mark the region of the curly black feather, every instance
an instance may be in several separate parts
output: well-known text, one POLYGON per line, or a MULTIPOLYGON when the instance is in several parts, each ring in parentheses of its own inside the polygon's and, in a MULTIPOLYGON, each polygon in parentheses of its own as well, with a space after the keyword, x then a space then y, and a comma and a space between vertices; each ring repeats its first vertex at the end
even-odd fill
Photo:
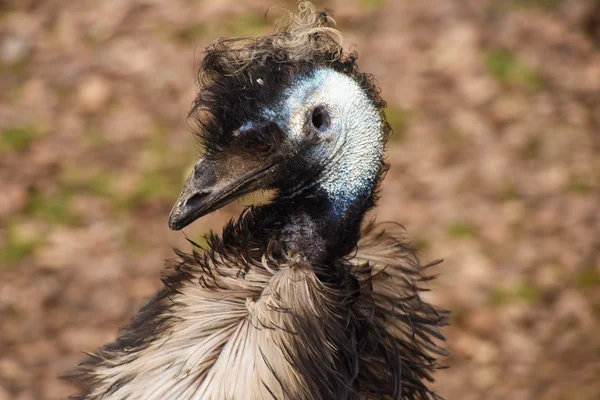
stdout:
POLYGON ((207 48, 198 76, 199 92, 189 116, 199 129, 196 133, 208 156, 224 151, 233 143, 232 132, 244 122, 250 119, 280 95, 294 77, 321 67, 327 67, 351 77, 359 84, 382 115, 385 135, 389 135, 391 128, 385 119, 385 114, 383 110, 386 106, 371 74, 359 72, 356 52, 345 53, 336 38, 339 32, 333 28, 333 20, 327 11, 315 12, 311 4, 302 3, 300 15, 289 24, 270 35, 264 37, 219 39, 207 48))

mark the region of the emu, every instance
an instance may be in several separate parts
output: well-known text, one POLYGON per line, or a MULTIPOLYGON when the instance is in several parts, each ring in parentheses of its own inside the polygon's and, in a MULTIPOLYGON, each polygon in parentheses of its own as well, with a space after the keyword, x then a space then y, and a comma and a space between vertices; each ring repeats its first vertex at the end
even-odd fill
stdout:
POLYGON ((384 113, 385 104, 371 75, 359 72, 356 53, 344 53, 331 16, 308 3, 299 3, 299 13, 267 37, 220 39, 207 48, 199 75, 200 89, 190 114, 204 149, 169 217, 169 228, 176 230, 250 192, 272 189, 276 193, 268 204, 246 208, 237 221, 228 222, 220 236, 210 233, 203 249, 195 243, 191 254, 176 250, 178 258, 163 276, 164 286, 132 320, 115 342, 106 345, 86 359, 71 376, 86 387, 78 399, 410 399, 440 398, 428 385, 444 351, 439 345, 447 314, 421 299, 422 284, 430 278, 423 272, 429 265, 421 265, 415 252, 403 241, 402 232, 388 231, 372 222, 363 224, 365 213, 375 206, 379 185, 388 167, 383 154, 391 130, 384 113))

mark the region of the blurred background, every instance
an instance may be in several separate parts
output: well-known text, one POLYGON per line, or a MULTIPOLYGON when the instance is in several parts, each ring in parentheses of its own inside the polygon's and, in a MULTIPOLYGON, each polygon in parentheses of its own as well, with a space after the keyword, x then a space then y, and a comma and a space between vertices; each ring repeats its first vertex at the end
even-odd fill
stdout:
MULTIPOLYGON (((358 50, 360 68, 375 74, 388 105, 387 115, 395 131, 387 153, 391 166, 375 217, 402 223, 426 261, 445 258, 428 298, 452 312, 452 324, 447 330, 450 355, 443 363, 451 367, 436 374, 435 388, 448 399, 599 399, 600 387, 600 0, 340 0, 317 2, 317 6, 333 9, 346 48, 358 50)), ((271 32, 272 18, 264 13, 273 4, 295 9, 295 1, 173 0, 2 0, 0 12, 0 399, 58 399, 77 392, 77 388, 56 378, 76 365, 90 351, 115 338, 116 332, 158 287, 164 259, 173 257, 172 248, 190 249, 183 233, 168 230, 167 216, 199 151, 185 120, 195 94, 195 79, 203 48, 218 36, 260 35, 271 32)), ((232 204, 184 230, 194 240, 239 214, 243 204, 232 204)))

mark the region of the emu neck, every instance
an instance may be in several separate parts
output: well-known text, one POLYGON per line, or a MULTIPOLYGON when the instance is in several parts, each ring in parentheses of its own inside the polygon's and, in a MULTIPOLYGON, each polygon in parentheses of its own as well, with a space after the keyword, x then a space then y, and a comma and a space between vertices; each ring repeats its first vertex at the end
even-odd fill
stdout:
POLYGON ((341 257, 353 251, 360 236, 361 225, 365 214, 374 204, 374 192, 381 174, 381 158, 375 158, 369 163, 354 154, 347 154, 335 169, 325 176, 317 185, 293 198, 285 201, 282 208, 285 214, 283 227, 280 238, 290 250, 301 252, 313 262, 324 263, 336 257, 341 257))
POLYGON ((336 257, 343 257, 354 249, 360 236, 360 229, 365 213, 374 206, 375 191, 383 171, 383 143, 379 117, 376 113, 369 118, 359 116, 355 119, 348 118, 349 123, 345 128, 346 133, 338 143, 329 164, 319 176, 314 178, 317 183, 287 200, 291 206, 287 209, 289 216, 281 238, 290 248, 302 251, 314 262, 326 262, 336 257))
MULTIPOLYGON (((375 105, 364 90, 351 78, 334 70, 321 68, 307 75, 300 75, 285 97, 286 105, 278 114, 282 116, 283 126, 298 127, 304 126, 306 114, 297 110, 304 110, 307 103, 313 109, 320 104, 327 104, 332 119, 329 129, 322 133, 318 142, 314 142, 298 155, 301 159, 298 165, 308 165, 306 171, 283 185, 280 203, 288 214, 282 216, 286 223, 280 238, 290 248, 302 251, 313 261, 320 262, 348 254, 355 247, 360 236, 360 228, 364 215, 374 204, 374 191, 382 173, 385 136, 381 117, 375 105)), ((290 130, 293 139, 299 143, 306 143, 306 130, 297 128, 290 130)))

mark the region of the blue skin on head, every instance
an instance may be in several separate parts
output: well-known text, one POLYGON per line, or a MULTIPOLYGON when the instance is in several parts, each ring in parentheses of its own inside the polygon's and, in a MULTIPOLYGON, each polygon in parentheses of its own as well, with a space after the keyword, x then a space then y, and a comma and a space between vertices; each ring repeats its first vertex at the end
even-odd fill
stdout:
POLYGON ((361 87, 348 76, 330 69, 321 68, 308 73, 297 76, 274 107, 263 109, 263 118, 274 120, 283 129, 289 140, 299 145, 307 140, 308 130, 307 125, 316 106, 326 110, 330 118, 330 123, 327 128, 321 131, 311 131, 320 137, 302 156, 311 163, 311 169, 323 171, 315 182, 305 183, 291 193, 284 193, 283 197, 294 197, 313 187, 324 193, 330 206, 328 212, 330 219, 340 220, 353 210, 360 207, 370 197, 380 175, 384 148, 384 135, 380 116, 375 106, 361 87))

